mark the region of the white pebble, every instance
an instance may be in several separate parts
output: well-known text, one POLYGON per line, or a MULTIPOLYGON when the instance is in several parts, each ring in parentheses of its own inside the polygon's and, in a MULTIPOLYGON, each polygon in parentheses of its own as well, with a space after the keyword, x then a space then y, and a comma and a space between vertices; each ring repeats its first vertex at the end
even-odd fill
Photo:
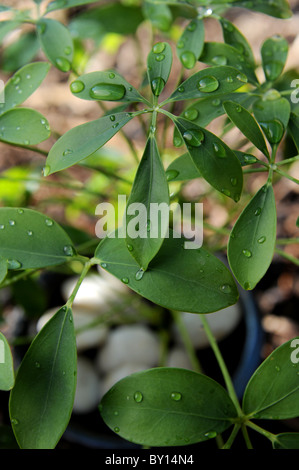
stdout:
MULTIPOLYGON (((108 332, 108 328, 103 324, 99 324, 90 327, 90 328, 79 331, 76 334, 76 342, 78 351, 82 351, 89 348, 99 347, 103 344, 107 336, 108 332)), ((86 327, 95 321, 99 318, 93 313, 76 308, 72 308, 72 312, 73 310, 74 326, 75 330, 81 328, 86 327)), ((40 331, 41 329, 47 322, 58 310, 58 308, 50 310, 40 317, 37 323, 37 331, 40 331)))
POLYGON ((118 326, 109 333, 107 340, 105 344, 99 353, 97 360, 97 364, 100 372, 107 372, 126 363, 144 364, 149 367, 153 367, 157 365, 159 358, 159 341, 157 336, 151 329, 144 325, 134 324, 136 325, 128 325, 118 326))
POLYGON ((92 362, 86 358, 79 356, 77 360, 77 384, 74 403, 73 412, 80 414, 87 413, 93 411, 98 405, 100 401, 102 394, 100 381, 97 375, 93 366, 92 362))
MULTIPOLYGON (((211 313, 205 316, 214 335, 217 340, 220 340, 224 338, 231 332, 232 332, 239 322, 241 315, 240 305, 236 304, 235 305, 228 307, 217 312, 211 313)), ((206 335, 199 315, 191 313, 181 312, 183 322, 189 334, 190 340, 194 347, 199 349, 207 347, 210 344, 206 335)), ((174 328, 174 336, 179 344, 182 344, 182 340, 179 332, 176 326, 174 328)))
POLYGON ((169 352, 166 363, 167 368, 168 367, 174 367, 188 369, 192 369, 192 365, 189 358, 187 352, 181 347, 177 347, 177 346, 172 348, 169 352))
POLYGON ((131 374, 145 370, 149 368, 147 365, 143 364, 137 364, 131 363, 129 364, 124 364, 104 376, 101 383, 102 387, 101 387, 103 395, 116 383, 123 378, 131 374))

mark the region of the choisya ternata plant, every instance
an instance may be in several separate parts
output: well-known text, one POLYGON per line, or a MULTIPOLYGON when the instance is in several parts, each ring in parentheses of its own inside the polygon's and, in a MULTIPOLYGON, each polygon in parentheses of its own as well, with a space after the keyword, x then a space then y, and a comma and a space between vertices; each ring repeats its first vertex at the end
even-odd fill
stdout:
MULTIPOLYGON (((177 4, 189 13, 190 21, 177 44, 176 52, 186 71, 192 69, 198 60, 209 66, 188 76, 164 101, 158 100, 170 76, 173 58, 171 48, 167 40, 154 43, 147 59, 147 78, 150 94, 140 92, 115 70, 79 74, 70 84, 70 90, 77 97, 84 100, 120 102, 120 106, 105 112, 104 116, 71 129, 57 140, 48 154, 44 170, 45 177, 80 163, 104 145, 130 121, 143 115, 150 116, 146 145, 137 169, 127 205, 143 203, 149 212, 150 204, 170 204, 169 184, 203 177, 213 189, 235 204, 239 204, 245 172, 267 172, 267 181, 241 210, 229 236, 227 255, 230 269, 205 248, 184 249, 184 238, 161 223, 156 238, 150 236, 152 228, 149 213, 147 223, 138 228, 144 237, 120 236, 118 231, 100 242, 91 258, 82 255, 63 228, 55 220, 27 207, 0 207, 0 273, 2 286, 25 274, 78 260, 83 267, 78 281, 70 297, 32 341, 15 377, 8 342, 1 333, 1 338, 8 360, 1 367, 0 388, 10 391, 9 411, 14 434, 21 448, 55 448, 70 420, 76 387, 76 343, 72 312, 72 305, 81 284, 93 266, 99 265, 146 299, 174 311, 185 311, 200 315, 223 375, 227 390, 206 375, 183 369, 160 367, 129 376, 117 383, 102 399, 99 409, 104 422, 119 435, 128 440, 146 446, 179 446, 197 443, 216 437, 221 448, 230 448, 241 429, 247 445, 251 446, 246 428, 251 428, 265 436, 275 448, 299 448, 298 433, 273 434, 256 424, 257 419, 287 419, 299 416, 299 369, 296 350, 299 340, 295 338, 275 350, 261 365, 248 382, 241 405, 237 397, 229 374, 205 316, 236 303, 238 299, 238 285, 251 291, 265 274, 271 263, 276 246, 276 207, 273 189, 276 176, 297 180, 281 169, 298 159, 298 155, 277 162, 277 150, 288 132, 298 150, 299 112, 291 97, 293 90, 287 76, 282 74, 288 51, 288 42, 280 36, 270 37, 262 45, 261 56, 265 79, 261 84, 257 77, 255 60, 247 40, 222 14, 227 6, 240 6, 283 18, 290 16, 289 4, 282 0, 268 2, 154 1, 142 2, 143 13, 154 22, 158 12, 167 19, 172 5, 177 4), (252 146, 249 153, 230 148, 222 139, 205 128, 210 122, 221 115, 227 115, 229 126, 235 125, 252 146), (165 169, 157 140, 161 115, 174 124, 174 146, 185 152, 165 169), (206 17, 212 17, 221 23, 225 43, 204 42, 204 22, 206 17), (179 115, 173 114, 176 102, 184 102, 184 111, 179 115), (220 442, 219 435, 231 427, 231 433, 226 443, 220 442), (140 106, 131 112, 131 104, 140 106)), ((35 62, 22 66, 5 85, 5 100, 0 109, 0 141, 33 150, 35 145, 50 137, 50 127, 45 117, 31 109, 19 107, 43 81, 50 67, 49 62, 35 62)), ((28 18, 28 13, 18 13, 14 19, 19 23, 29 23, 36 29, 41 46, 50 63, 65 73, 72 69, 73 44, 67 28, 57 21, 46 17, 50 11, 96 2, 68 0, 49 3, 44 15, 40 16, 40 1, 35 1, 39 19, 28 18)), ((127 210, 125 225, 133 224, 134 216, 127 210)))

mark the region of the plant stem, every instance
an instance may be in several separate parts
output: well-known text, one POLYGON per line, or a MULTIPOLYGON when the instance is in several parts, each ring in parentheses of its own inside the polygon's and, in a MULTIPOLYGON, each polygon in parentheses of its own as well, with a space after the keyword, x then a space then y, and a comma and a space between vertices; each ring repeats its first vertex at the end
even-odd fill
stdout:
POLYGON ((275 248, 275 252, 289 261, 293 263, 298 266, 299 266, 299 260, 293 256, 285 252, 284 251, 277 248, 275 248))
POLYGON ((299 155, 296 156, 288 159, 286 159, 280 162, 276 162, 276 165, 279 166, 280 166, 292 163, 296 161, 299 161, 299 155))
POLYGON ((171 311, 172 316, 181 336, 182 339, 194 371, 201 373, 202 369, 198 359, 195 352, 194 348, 191 342, 190 337, 186 328, 182 320, 181 314, 175 311, 171 311))
POLYGON ((267 438, 272 442, 274 442, 276 439, 276 435, 271 433, 268 431, 262 428, 251 421, 247 421, 246 424, 249 427, 253 429, 267 438))
POLYGON ((248 434, 248 431, 245 424, 243 424, 242 427, 242 432, 246 445, 248 449, 253 449, 253 447, 248 434))
POLYGON ((287 173, 281 170, 277 169, 273 170, 280 175, 287 178, 288 179, 293 182, 297 184, 299 184, 299 180, 293 177, 287 173))
POLYGON ((235 424, 231 434, 228 439, 227 442, 223 445, 222 449, 230 449, 239 431, 240 427, 240 425, 239 424, 235 424))
POLYGON ((32 151, 40 154, 44 156, 48 156, 48 152, 46 151, 33 146, 27 146, 25 145, 8 142, 2 142, 5 143, 7 145, 14 146, 12 147, 20 148, 32 151))
POLYGON ((227 389, 229 395, 235 406, 239 416, 243 416, 243 415, 233 384, 229 373, 219 348, 216 340, 211 330, 206 318, 205 314, 199 314, 206 334, 209 340, 212 349, 214 353, 223 376, 227 389))
POLYGON ((282 238, 284 239, 277 239, 276 244, 279 245, 284 245, 295 244, 299 243, 299 238, 294 238, 286 239, 282 238))
POLYGON ((80 287, 89 270, 95 263, 94 259, 87 259, 89 260, 85 263, 80 276, 68 300, 66 304, 67 309, 68 308, 72 308, 73 303, 80 287))

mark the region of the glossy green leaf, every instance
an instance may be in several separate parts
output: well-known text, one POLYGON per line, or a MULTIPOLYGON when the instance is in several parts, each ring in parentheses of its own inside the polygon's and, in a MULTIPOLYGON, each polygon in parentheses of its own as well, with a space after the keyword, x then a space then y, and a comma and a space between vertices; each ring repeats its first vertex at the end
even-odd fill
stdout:
POLYGON ((248 110, 239 104, 231 101, 225 101, 223 104, 224 109, 230 119, 240 130, 250 142, 252 142, 268 159, 270 158, 265 139, 255 119, 248 110))
POLYGON ((292 17, 292 12, 290 8, 289 4, 287 0, 261 0, 257 1, 245 0, 237 1, 232 4, 235 6, 242 7, 251 10, 259 12, 275 17, 285 19, 292 17))
POLYGON ((151 51, 148 55, 147 62, 147 69, 148 79, 151 86, 152 92, 155 96, 159 96, 168 80, 171 69, 173 57, 171 48, 169 44, 164 42, 157 42, 153 47, 151 51))
POLYGON ((42 48, 45 54, 52 64, 62 72, 68 72, 71 70, 74 50, 72 38, 67 28, 61 23, 53 19, 44 18, 37 21, 37 29, 42 48))
POLYGON ((195 178, 199 178, 201 176, 198 168, 193 161, 189 153, 187 152, 174 160, 168 167, 166 173, 167 181, 183 181, 190 180, 195 178))
POLYGON ((14 20, 8 20, 6 21, 1 21, 0 24, 0 44, 6 36, 9 33, 20 25, 20 21, 14 20))
POLYGON ((220 139, 215 135, 207 130, 198 126, 192 122, 182 118, 175 118, 174 122, 182 137, 193 161, 203 177, 216 189, 237 202, 240 198, 243 184, 243 176, 241 166, 238 159, 232 150, 220 139))
POLYGON ((238 50, 240 54, 242 54, 250 64, 254 67, 255 61, 253 53, 251 47, 246 39, 243 34, 239 31, 235 25, 228 20, 220 17, 220 24, 222 28, 223 35, 225 43, 226 43, 238 50))
POLYGON ((155 138, 150 136, 148 140, 136 174, 130 196, 127 203, 126 216, 126 238, 127 246, 132 256, 137 262, 142 270, 146 270, 149 263, 158 252, 163 242, 166 233, 168 229, 168 223, 158 217, 154 217, 153 208, 161 204, 168 207, 169 203, 169 191, 165 173, 155 138), (138 219, 139 230, 136 229, 137 219, 138 219), (143 206, 144 212, 142 212, 140 206, 143 206), (136 213, 140 212, 137 216, 136 213))
POLYGON ((70 88, 71 92, 77 97, 86 100, 122 101, 131 102, 141 102, 145 100, 134 87, 115 71, 106 71, 102 72, 92 72, 81 76, 71 83, 70 88))
POLYGON ((50 449, 54 448, 65 430, 70 418, 74 399, 76 383, 76 342, 72 312, 70 308, 63 307, 48 321, 32 342, 18 370, 15 385, 10 396, 9 409, 12 426, 19 446, 24 449, 50 449))
POLYGON ((299 115, 296 114, 292 112, 290 116, 290 119, 288 125, 288 130, 294 142, 298 152, 299 152, 299 115))
POLYGON ((285 98, 281 98, 276 90, 271 90, 264 96, 264 100, 260 99, 254 103, 253 108, 254 115, 262 129, 267 139, 271 145, 278 144, 282 140, 289 121, 291 109, 289 101, 285 98), (272 96, 277 99, 266 99, 272 96))
POLYGON ((96 0, 53 0, 48 4, 47 9, 47 13, 53 11, 61 9, 71 8, 72 7, 90 4, 95 3, 98 1, 96 0))
POLYGON ((101 147, 107 142, 127 123, 134 117, 128 113, 117 113, 111 115, 105 116, 98 119, 73 128, 67 132, 54 144, 49 153, 46 162, 46 166, 44 172, 45 176, 72 166, 89 156, 101 147))
POLYGON ((40 85, 45 78, 49 70, 50 66, 47 62, 37 62, 26 65, 17 71, 8 81, 5 86, 5 102, 0 104, 0 114, 2 114, 6 111, 24 102, 40 85))
POLYGON ((177 43, 176 51, 179 58, 184 67, 188 69, 192 69, 196 64, 199 57, 201 55, 204 44, 204 39, 205 33, 203 20, 199 19, 193 19, 187 26, 184 31, 177 43))
POLYGON ((14 369, 13 360, 10 347, 7 340, 4 335, 0 331, 0 391, 7 391, 13 388, 15 379, 14 376, 14 369))
POLYGON ((137 293, 157 304, 170 309, 195 313, 210 313, 235 304, 238 298, 238 292, 230 271, 215 257, 202 248, 198 249, 185 249, 186 238, 177 233, 178 238, 174 238, 174 232, 170 231, 170 237, 165 239, 157 255, 150 263, 147 270, 141 278, 135 275, 141 270, 138 264, 132 257, 123 238, 117 238, 117 231, 115 238, 107 237, 101 242, 96 250, 95 255, 100 265, 106 270, 121 280, 137 293))
POLYGON ((284 68, 288 53, 288 43, 286 39, 280 36, 273 36, 264 42, 261 48, 261 52, 263 69, 265 74, 266 80, 273 81, 277 79, 281 74, 284 68))
POLYGON ((200 57, 199 56, 199 61, 212 66, 220 65, 225 66, 230 66, 237 69, 241 73, 245 74, 249 82, 255 85, 258 85, 258 80, 255 74, 254 65, 248 60, 246 56, 239 52, 237 48, 225 43, 211 42, 206 42, 204 46, 203 51, 200 57))
POLYGON ((171 10, 168 5, 164 4, 154 5, 149 2, 144 1, 142 5, 142 9, 144 16, 150 20, 154 27, 155 27, 162 31, 168 31, 171 26, 172 22, 172 14, 171 10))
POLYGON ((15 71, 29 63, 34 60, 37 54, 40 49, 40 44, 35 32, 31 31, 27 33, 24 33, 18 38, 13 42, 6 47, 3 51, 2 60, 2 69, 5 71, 10 73, 15 71))
POLYGON ((33 109, 25 108, 17 108, 13 109, 10 109, 0 116, 0 140, 11 143, 23 145, 35 145, 49 138, 51 132, 50 131, 49 123, 43 115, 33 109))
MULTIPOLYGON (((247 108, 253 103, 256 98, 245 93, 237 92, 235 93, 230 93, 226 95, 217 97, 212 96, 207 98, 202 98, 199 100, 194 102, 190 105, 181 113, 181 117, 185 118, 202 127, 206 127, 211 121, 225 113, 222 103, 228 100, 240 103, 247 108)), ((180 136, 178 131, 175 127, 173 142, 175 147, 179 147, 183 145, 183 140, 180 136)))
POLYGON ((247 81, 247 77, 241 72, 234 68, 226 66, 216 66, 214 67, 210 67, 195 73, 182 83, 164 103, 165 103, 189 99, 206 98, 211 96, 216 97, 232 92, 243 86, 247 81))
POLYGON ((19 269, 38 268, 61 264, 67 262, 75 253, 70 239, 64 231, 56 222, 44 215, 36 211, 30 209, 16 208, 0 208, 0 256, 8 261, 8 269, 19 269))
POLYGON ((283 433, 276 435, 276 438, 273 444, 273 448, 276 449, 295 449, 299 450, 299 433, 295 433, 288 432, 290 433, 283 433))
POLYGON ((231 269, 237 280, 245 290, 253 289, 265 274, 271 263, 274 251, 276 239, 276 213, 275 200, 272 186, 265 185, 258 191, 240 215, 231 232, 228 245, 228 258, 231 269))
POLYGON ((243 402, 243 409, 245 413, 253 418, 266 419, 286 419, 298 417, 299 413, 299 362, 292 362, 292 354, 294 351, 293 342, 297 343, 298 350, 299 338, 287 342, 275 349, 259 367, 251 378, 244 393, 243 402))
POLYGON ((195 372, 183 369, 165 367, 152 369, 133 374, 121 380, 114 385, 103 398, 99 407, 101 415, 106 424, 116 433, 127 440, 143 445, 160 447, 167 446, 181 446, 203 441, 214 437, 226 429, 232 424, 231 420, 236 416, 236 411, 232 402, 224 388, 211 378, 195 372))
POLYGON ((255 156, 245 152, 234 150, 234 152, 238 159, 242 167, 245 166, 253 164, 258 162, 258 160, 255 156))

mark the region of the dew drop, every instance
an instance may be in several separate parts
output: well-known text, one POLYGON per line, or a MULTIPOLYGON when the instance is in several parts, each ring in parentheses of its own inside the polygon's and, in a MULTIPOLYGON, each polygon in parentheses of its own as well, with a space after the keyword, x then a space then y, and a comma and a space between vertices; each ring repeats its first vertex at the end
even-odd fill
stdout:
POLYGON ((14 75, 11 80, 12 84, 17 85, 20 81, 21 79, 19 75, 14 75))
POLYGON ((133 246, 131 244, 127 244, 127 247, 128 251, 132 252, 133 250, 133 246))
POLYGON ((251 258, 252 256, 252 254, 250 250, 244 249, 242 251, 243 255, 247 258, 251 258))
POLYGON ((15 226, 15 221, 13 220, 9 220, 9 225, 11 226, 15 226))
POLYGON ((71 55, 72 51, 72 50, 71 46, 67 46, 64 50, 64 54, 67 55, 71 55))
POLYGON ((158 78, 154 78, 151 83, 151 87, 154 95, 157 96, 159 96, 163 89, 165 85, 165 81, 160 77, 156 77, 158 78))
POLYGON ((229 75, 226 79, 226 82, 231 83, 233 82, 233 78, 230 76, 229 75))
POLYGON ((199 114, 198 110, 194 108, 189 108, 191 109, 186 110, 184 114, 184 117, 189 120, 192 121, 196 120, 198 118, 199 114))
POLYGON ((165 55, 164 54, 160 54, 155 57, 156 61, 161 62, 165 59, 165 55))
POLYGON ((11 421, 11 423, 15 425, 19 424, 19 422, 16 418, 12 418, 11 421))
POLYGON ((65 156, 69 155, 73 153, 73 150, 71 149, 66 149, 65 151, 64 149, 63 156, 65 156))
POLYGON ((282 123, 277 119, 275 119, 275 120, 267 122, 260 123, 260 125, 264 132, 270 144, 275 144, 280 142, 283 136, 284 132, 284 127, 282 123))
POLYGON ((217 157, 224 158, 226 157, 226 151, 224 147, 221 144, 217 143, 213 143, 213 149, 217 157))
POLYGON ((244 289, 246 290, 250 290, 251 288, 251 284, 249 282, 245 282, 244 285, 244 289))
POLYGON ((200 92, 209 93, 214 91, 218 89, 219 87, 219 81, 213 76, 208 76, 199 81, 197 86, 200 92))
POLYGON ((177 48, 180 49, 181 49, 185 46, 185 42, 182 40, 180 40, 177 44, 177 48))
POLYGON ((119 427, 114 427, 114 432, 119 433, 120 431, 119 427))
POLYGON ((53 221, 50 219, 46 219, 45 222, 45 224, 49 227, 53 226, 53 221))
POLYGON ((123 277, 121 280, 124 284, 128 284, 129 283, 129 279, 127 277, 123 277))
POLYGON ((173 143, 175 147, 180 147, 183 143, 183 139, 182 141, 181 137, 177 136, 175 136, 173 142, 173 143))
POLYGON ((239 73, 241 74, 238 74, 236 78, 240 81, 244 83, 247 83, 248 79, 247 79, 246 75, 239 73))
POLYGON ((57 68, 63 72, 68 72, 71 68, 71 64, 68 59, 65 58, 61 56, 56 58, 55 63, 57 67, 57 68))
POLYGON ((105 269, 106 267, 107 269, 107 263, 101 263, 101 267, 105 269))
POLYGON ((190 32, 196 31, 195 30, 197 26, 197 23, 193 21, 187 26, 187 30, 190 32))
POLYGON ((237 179, 233 177, 233 179, 232 177, 230 181, 232 186, 236 186, 237 184, 237 179))
POLYGON ((114 129, 118 127, 119 125, 118 121, 117 123, 116 123, 111 127, 114 129))
POLYGON ((64 254, 67 256, 73 256, 74 254, 74 248, 70 245, 65 245, 63 249, 64 254))
POLYGON ((143 400, 143 396, 141 392, 140 391, 136 391, 134 394, 134 398, 135 402, 139 403, 143 400))
POLYGON ((90 96, 94 99, 101 100, 116 101, 122 99, 124 96, 126 91, 124 86, 120 84, 98 83, 100 84, 95 85, 90 91, 90 96))
POLYGON ((166 177, 167 181, 171 181, 175 179, 179 174, 180 173, 176 170, 167 170, 166 173, 166 177))
POLYGON ((262 209, 260 207, 256 209, 254 213, 255 216, 259 216, 261 213, 262 209))
POLYGON ((21 262, 17 261, 19 260, 9 259, 7 262, 8 269, 12 269, 12 270, 16 269, 20 269, 22 266, 21 262))
POLYGON ((153 46, 153 49, 152 49, 155 54, 160 54, 164 51, 166 46, 165 43, 161 42, 157 43, 153 46))
POLYGON ((223 293, 227 294, 231 293, 231 286, 228 284, 223 284, 220 288, 220 289, 223 293))
POLYGON ((228 190, 224 188, 224 189, 221 190, 221 192, 225 195, 229 197, 231 197, 231 192, 228 190))
POLYGON ((135 279, 138 281, 142 279, 144 274, 144 269, 140 268, 135 275, 135 279))
POLYGON ((263 244, 266 240, 266 238, 267 237, 263 236, 259 238, 258 241, 259 244, 263 244))
POLYGON ((29 230, 28 229, 27 234, 28 236, 32 236, 33 235, 33 231, 29 230))
POLYGON ((217 65, 226 65, 227 63, 227 58, 225 56, 221 55, 217 56, 216 55, 213 59, 212 57, 212 62, 217 65))
POLYGON ((116 116, 112 115, 111 114, 110 119, 112 122, 115 121, 115 117, 116 116))
POLYGON ((274 101, 281 98, 281 94, 275 89, 270 89, 265 93, 263 97, 263 101, 274 101))
POLYGON ((172 392, 170 396, 172 400, 176 401, 180 401, 182 398, 182 396, 180 392, 172 392))
POLYGON ((75 80, 77 81, 72 82, 70 86, 70 89, 72 93, 78 93, 82 92, 85 88, 85 86, 83 82, 79 80, 75 80))
POLYGON ((4 230, 5 229, 5 225, 1 224, 0 226, 0 230, 4 230))
POLYGON ((277 365, 276 364, 275 369, 278 373, 280 371, 280 367, 277 365))
POLYGON ((251 155, 245 155, 244 157, 244 161, 249 164, 252 164, 257 162, 257 158, 251 155))
POLYGON ((218 99, 214 99, 212 102, 212 105, 216 107, 220 105, 221 104, 221 100, 217 98, 218 99))
POLYGON ((110 79, 114 79, 115 77, 115 73, 111 72, 110 74, 109 72, 109 77, 110 79))
POLYGON ((182 53, 180 57, 181 61, 185 68, 190 69, 191 69, 195 66, 196 62, 196 58, 193 52, 191 51, 184 51, 186 52, 182 53))
POLYGON ((18 212, 21 216, 24 212, 24 209, 20 209, 22 208, 18 209, 18 212))
POLYGON ((217 432, 213 431, 212 431, 205 433, 205 437, 210 438, 215 438, 217 436, 217 432))
POLYGON ((201 130, 193 129, 195 130, 189 129, 184 132, 183 137, 186 143, 191 146, 194 147, 199 147, 204 139, 204 134, 201 130))
POLYGON ((30 143, 30 141, 28 140, 24 140, 23 144, 24 142, 24 145, 29 145, 30 143))
POLYGON ((186 89, 182 86, 181 85, 178 89, 178 92, 183 93, 185 90, 186 89))
POLYGON ((40 363, 39 362, 35 362, 35 366, 36 368, 40 368, 40 363))

